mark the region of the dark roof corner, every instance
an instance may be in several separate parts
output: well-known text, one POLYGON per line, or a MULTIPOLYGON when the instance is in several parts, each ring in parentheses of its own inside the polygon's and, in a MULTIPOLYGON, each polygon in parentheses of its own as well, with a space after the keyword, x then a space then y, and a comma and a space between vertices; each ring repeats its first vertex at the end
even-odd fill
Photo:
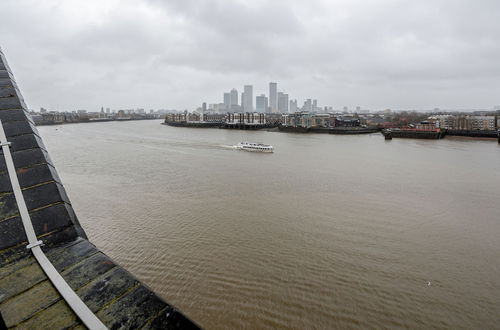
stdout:
MULTIPOLYGON (((0 49, 0 117, 7 139, 11 144, 10 151, 30 217, 37 236, 45 244, 43 250, 56 269, 87 306, 108 328, 197 329, 197 325, 159 297, 89 242, 76 216, 60 179, 29 113, 1 48, 0 49)), ((80 326, 81 322, 54 287, 26 246, 27 239, 9 177, 3 153, 0 148, 0 312, 7 327, 24 327, 67 328, 80 326)))

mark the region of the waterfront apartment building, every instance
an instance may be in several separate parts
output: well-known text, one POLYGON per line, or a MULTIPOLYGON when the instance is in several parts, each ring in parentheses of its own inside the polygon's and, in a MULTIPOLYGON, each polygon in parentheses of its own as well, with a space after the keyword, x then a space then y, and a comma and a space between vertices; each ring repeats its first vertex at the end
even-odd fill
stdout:
POLYGON ((467 115, 436 115, 428 118, 428 120, 437 121, 437 127, 445 129, 466 130, 494 130, 498 127, 494 116, 467 115))
POLYGON ((360 120, 352 116, 336 116, 331 114, 323 113, 315 113, 307 112, 301 111, 303 112, 298 112, 286 114, 283 115, 283 125, 291 127, 314 128, 322 128, 345 127, 360 127, 360 120))
POLYGON ((248 112, 243 113, 228 113, 226 118, 225 123, 229 125, 238 125, 242 124, 247 125, 262 125, 266 124, 266 113, 248 112))
POLYGON ((309 112, 294 112, 296 113, 284 114, 283 117, 283 124, 284 126, 293 127, 300 127, 307 128, 312 127, 314 121, 313 119, 313 115, 309 112))
POLYGON ((447 129, 452 129, 455 127, 456 123, 456 117, 451 115, 436 115, 428 118, 428 119, 437 121, 437 126, 438 128, 447 129))
POLYGON ((463 122, 465 127, 471 127, 466 129, 479 130, 495 130, 496 128, 495 121, 495 117, 493 116, 467 116, 465 120, 463 120, 459 117, 458 125, 458 129, 464 129, 459 127, 463 122))
POLYGON ((177 123, 196 122, 217 123, 221 123, 225 121, 227 116, 225 113, 204 113, 202 114, 194 112, 193 113, 184 112, 180 113, 170 113, 165 116, 165 121, 168 122, 177 123))
POLYGON ((294 127, 310 128, 313 127, 330 127, 331 122, 329 114, 313 114, 309 112, 294 112, 296 113, 283 114, 283 126, 294 127))

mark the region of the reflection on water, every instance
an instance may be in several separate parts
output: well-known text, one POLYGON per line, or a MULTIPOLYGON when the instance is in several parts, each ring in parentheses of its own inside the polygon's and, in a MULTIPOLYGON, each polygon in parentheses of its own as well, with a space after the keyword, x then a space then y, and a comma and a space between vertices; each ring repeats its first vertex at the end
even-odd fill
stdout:
POLYGON ((158 121, 64 125, 39 128, 81 222, 91 241, 197 322, 208 329, 261 328, 364 328, 368 327, 455 328, 498 328, 500 309, 500 148, 495 141, 448 138, 438 141, 399 139, 386 141, 378 134, 354 136, 288 134, 275 132, 177 128, 160 125, 158 121), (274 145, 275 154, 241 152, 230 147, 241 141, 261 142, 274 145))

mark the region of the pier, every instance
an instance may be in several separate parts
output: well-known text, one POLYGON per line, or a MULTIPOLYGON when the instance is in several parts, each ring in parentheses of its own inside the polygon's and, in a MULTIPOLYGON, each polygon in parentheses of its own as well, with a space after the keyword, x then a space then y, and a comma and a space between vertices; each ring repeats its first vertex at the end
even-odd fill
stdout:
POLYGON ((440 139, 445 136, 445 132, 439 129, 431 130, 420 130, 408 128, 409 129, 403 128, 396 128, 392 129, 387 129, 381 131, 387 141, 393 138, 406 138, 427 139, 440 139))
POLYGON ((455 136, 480 137, 491 138, 496 138, 498 134, 497 131, 493 130, 459 130, 449 129, 445 132, 446 135, 455 136))

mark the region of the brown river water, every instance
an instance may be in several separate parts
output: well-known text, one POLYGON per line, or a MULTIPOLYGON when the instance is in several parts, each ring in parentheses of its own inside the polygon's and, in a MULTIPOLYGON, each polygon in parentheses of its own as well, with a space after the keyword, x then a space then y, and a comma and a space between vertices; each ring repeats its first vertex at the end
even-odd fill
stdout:
POLYGON ((395 139, 386 142, 381 134, 349 136, 167 127, 158 120, 65 125, 38 127, 65 186, 80 221, 92 242, 192 319, 206 329, 243 329, 434 328, 486 329, 500 327, 500 144, 488 139, 446 138, 442 140, 395 139), (267 143, 275 147, 274 155, 235 150, 232 146, 242 141, 267 143))

